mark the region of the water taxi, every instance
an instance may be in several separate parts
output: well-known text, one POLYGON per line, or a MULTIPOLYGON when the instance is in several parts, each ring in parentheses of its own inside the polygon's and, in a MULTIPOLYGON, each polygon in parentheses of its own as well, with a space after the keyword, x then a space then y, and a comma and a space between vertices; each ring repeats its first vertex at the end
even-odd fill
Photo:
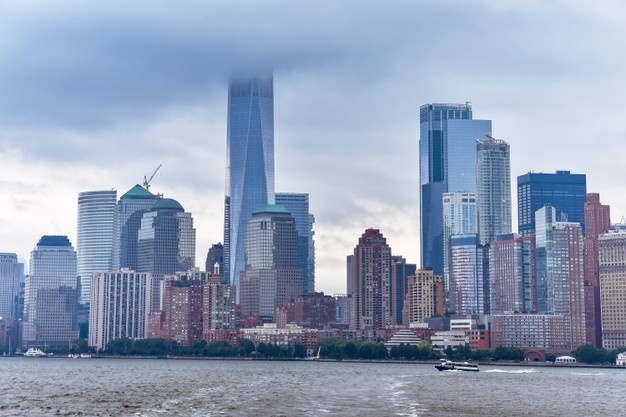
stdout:
POLYGON ((478 372, 479 370, 478 364, 474 363, 462 362, 455 362, 445 359, 441 359, 440 364, 435 366, 436 369, 440 371, 453 370, 478 372))

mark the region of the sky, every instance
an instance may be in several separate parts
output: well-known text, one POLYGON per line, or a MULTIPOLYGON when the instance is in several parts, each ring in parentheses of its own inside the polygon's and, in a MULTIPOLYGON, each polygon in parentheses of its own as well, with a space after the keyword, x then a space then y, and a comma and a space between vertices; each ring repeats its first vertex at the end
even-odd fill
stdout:
POLYGON ((203 266, 210 244, 223 241, 223 207, 225 172, 227 86, 230 75, 274 72, 276 192, 309 192, 311 213, 315 214, 316 290, 331 294, 346 292, 345 260, 366 228, 379 228, 395 254, 419 265, 419 106, 428 103, 472 103, 475 119, 492 119, 494 136, 510 143, 514 219, 516 215, 515 180, 524 173, 563 170, 587 174, 587 191, 600 193, 602 204, 609 204, 614 224, 626 215, 625 160, 626 136, 626 4, 620 1, 411 1, 246 1, 140 0, 126 4, 111 2, 3 0, 0 7, 0 252, 15 252, 25 264, 41 235, 64 234, 76 243, 77 195, 83 191, 117 189, 118 197, 162 165, 152 181, 151 190, 177 200, 193 215, 197 236, 196 265, 203 266))

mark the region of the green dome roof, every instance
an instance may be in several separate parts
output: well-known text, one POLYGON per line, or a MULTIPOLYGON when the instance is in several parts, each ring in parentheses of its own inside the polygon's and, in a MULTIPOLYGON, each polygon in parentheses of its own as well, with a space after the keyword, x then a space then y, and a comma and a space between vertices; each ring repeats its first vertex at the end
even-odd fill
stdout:
POLYGON ((137 184, 123 195, 121 198, 149 199, 151 199, 155 197, 155 196, 146 189, 141 186, 137 184))
POLYGON ((151 210, 171 210, 180 211, 184 212, 184 208, 180 203, 173 199, 169 198, 164 198, 156 201, 151 210))

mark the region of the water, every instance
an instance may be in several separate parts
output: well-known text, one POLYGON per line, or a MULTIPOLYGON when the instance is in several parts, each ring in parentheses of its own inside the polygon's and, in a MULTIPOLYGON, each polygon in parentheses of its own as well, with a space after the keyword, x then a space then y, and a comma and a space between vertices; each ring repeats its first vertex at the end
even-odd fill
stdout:
POLYGON ((482 366, 479 373, 436 371, 432 365, 355 363, 186 360, 0 358, 0 416, 128 416, 145 417, 168 416, 614 416, 626 414, 622 406, 623 391, 626 381, 626 369, 495 367, 482 366))

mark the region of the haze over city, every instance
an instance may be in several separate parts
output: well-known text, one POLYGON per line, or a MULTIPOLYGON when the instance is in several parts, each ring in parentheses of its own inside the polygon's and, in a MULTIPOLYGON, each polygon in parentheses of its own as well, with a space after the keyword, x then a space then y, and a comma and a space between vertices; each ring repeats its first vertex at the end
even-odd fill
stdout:
POLYGON ((492 119, 494 136, 511 143, 511 179, 529 171, 550 172, 561 170, 587 174, 587 191, 601 194, 603 203, 611 206, 613 223, 626 214, 621 157, 626 128, 622 118, 626 59, 620 53, 625 33, 626 6, 616 1, 594 5, 583 2, 423 2, 398 1, 391 6, 376 2, 193 2, 135 2, 132 6, 96 5, 74 1, 30 3, 11 1, 0 4, 0 162, 1 166, 0 237, 3 252, 15 252, 27 266, 29 253, 43 234, 67 234, 76 245, 76 198, 80 191, 116 188, 120 196, 161 164, 150 190, 178 200, 193 216, 197 233, 196 265, 202 266, 210 244, 223 241, 227 85, 230 74, 272 71, 274 76, 276 191, 310 193, 311 213, 315 215, 316 290, 331 293, 345 292, 345 260, 365 228, 376 227, 384 234, 394 253, 419 264, 419 105, 435 102, 472 103, 475 119, 492 119))

